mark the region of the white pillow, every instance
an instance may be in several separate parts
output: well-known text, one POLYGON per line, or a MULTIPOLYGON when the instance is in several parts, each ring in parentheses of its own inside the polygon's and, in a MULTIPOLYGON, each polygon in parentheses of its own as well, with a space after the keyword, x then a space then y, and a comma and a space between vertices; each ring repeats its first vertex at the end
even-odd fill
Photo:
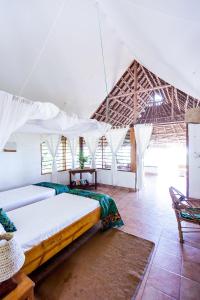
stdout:
POLYGON ((6 233, 5 229, 4 228, 0 222, 0 234, 5 233, 6 233))

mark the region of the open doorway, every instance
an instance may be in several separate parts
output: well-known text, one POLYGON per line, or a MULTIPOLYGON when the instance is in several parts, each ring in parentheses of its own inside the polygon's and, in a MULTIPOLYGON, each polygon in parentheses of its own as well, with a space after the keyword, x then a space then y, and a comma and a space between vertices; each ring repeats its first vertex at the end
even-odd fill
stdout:
POLYGON ((146 152, 144 160, 145 172, 146 176, 153 175, 158 177, 160 184, 168 186, 174 186, 180 189, 184 194, 186 187, 186 174, 187 158, 186 135, 186 128, 185 123, 172 123, 170 124, 159 124, 154 125, 152 137, 150 145, 146 152))

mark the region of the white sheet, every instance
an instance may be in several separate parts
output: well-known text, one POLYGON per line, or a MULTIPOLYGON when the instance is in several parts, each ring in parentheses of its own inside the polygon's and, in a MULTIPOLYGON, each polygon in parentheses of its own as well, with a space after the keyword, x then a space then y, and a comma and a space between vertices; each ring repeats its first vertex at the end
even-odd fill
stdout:
POLYGON ((17 230, 14 234, 15 237, 20 244, 24 251, 26 251, 37 245, 41 242, 47 239, 61 230, 67 226, 68 226, 95 209, 99 206, 99 202, 91 199, 75 195, 63 193, 63 194, 58 195, 44 201, 42 201, 8 212, 8 215, 15 225, 17 230))
POLYGON ((0 234, 5 233, 4 227, 3 227, 1 223, 0 224, 0 234))
POLYGON ((47 199, 55 195, 55 190, 50 188, 42 187, 33 185, 29 185, 27 186, 14 189, 8 191, 0 192, 0 208, 3 208, 5 212, 6 211, 10 211, 20 207, 34 203, 42 200, 47 199))

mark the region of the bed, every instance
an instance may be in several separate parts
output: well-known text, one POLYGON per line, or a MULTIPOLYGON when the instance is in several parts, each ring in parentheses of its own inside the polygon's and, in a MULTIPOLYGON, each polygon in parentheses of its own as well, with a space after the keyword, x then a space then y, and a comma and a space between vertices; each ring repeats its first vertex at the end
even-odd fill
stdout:
POLYGON ((54 189, 40 186, 33 185, 29 185, 27 186, 18 188, 6 191, 0 192, 0 207, 2 208, 7 212, 23 206, 31 204, 42 200, 47 199, 55 195, 55 191, 54 189))
POLYGON ((80 196, 64 193, 50 198, 44 201, 37 202, 8 212, 7 214, 14 223, 18 230, 14 234, 15 237, 20 244, 25 253, 26 259, 23 268, 23 272, 29 274, 53 256, 94 225, 100 220, 100 206, 98 201, 80 196))

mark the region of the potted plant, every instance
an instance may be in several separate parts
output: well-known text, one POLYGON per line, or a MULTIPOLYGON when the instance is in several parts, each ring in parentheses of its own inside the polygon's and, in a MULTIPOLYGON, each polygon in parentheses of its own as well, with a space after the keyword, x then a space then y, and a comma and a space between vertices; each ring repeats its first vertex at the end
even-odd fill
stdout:
POLYGON ((79 157, 80 169, 84 169, 84 164, 88 161, 88 157, 84 156, 82 149, 79 154, 79 157))

